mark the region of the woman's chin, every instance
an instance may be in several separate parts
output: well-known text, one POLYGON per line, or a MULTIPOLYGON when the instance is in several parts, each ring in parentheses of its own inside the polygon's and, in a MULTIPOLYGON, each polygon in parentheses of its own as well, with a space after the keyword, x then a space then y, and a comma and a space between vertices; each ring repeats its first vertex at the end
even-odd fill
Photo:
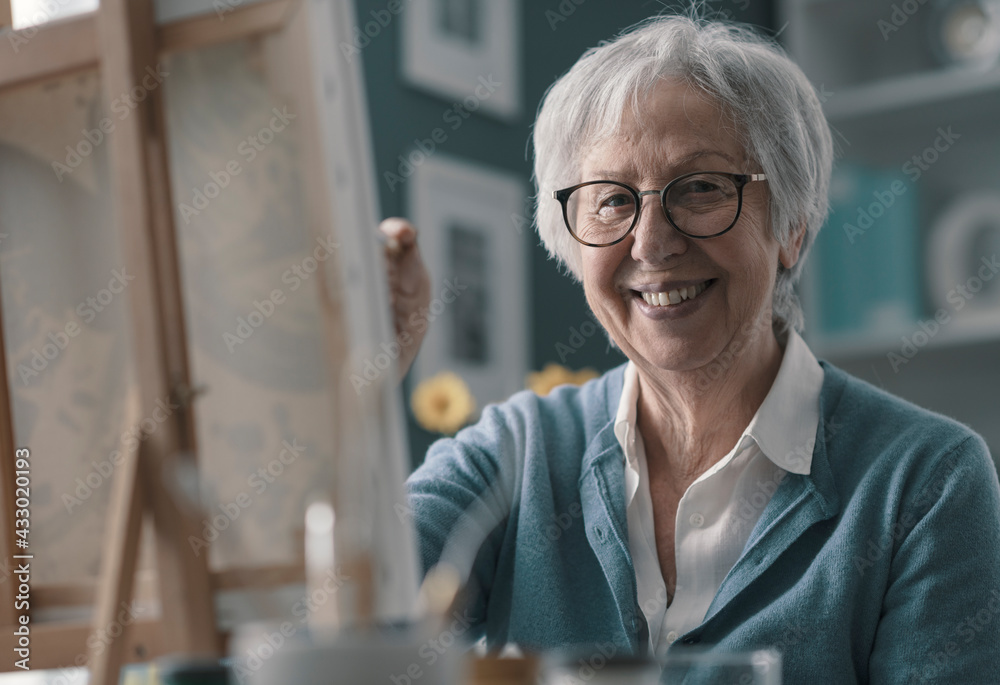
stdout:
POLYGON ((660 340, 657 345, 636 350, 642 359, 633 359, 634 362, 647 365, 665 371, 675 372, 696 371, 712 361, 713 357, 706 354, 706 346, 703 340, 676 339, 678 340, 660 340))

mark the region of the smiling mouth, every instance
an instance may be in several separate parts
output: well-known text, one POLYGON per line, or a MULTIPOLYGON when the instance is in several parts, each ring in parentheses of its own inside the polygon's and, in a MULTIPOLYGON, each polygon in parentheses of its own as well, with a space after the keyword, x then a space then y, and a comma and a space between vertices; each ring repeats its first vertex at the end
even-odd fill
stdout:
POLYGON ((660 307, 670 307, 695 298, 701 295, 716 279, 710 279, 696 285, 686 287, 663 292, 656 293, 633 291, 637 296, 641 296, 648 305, 660 307))

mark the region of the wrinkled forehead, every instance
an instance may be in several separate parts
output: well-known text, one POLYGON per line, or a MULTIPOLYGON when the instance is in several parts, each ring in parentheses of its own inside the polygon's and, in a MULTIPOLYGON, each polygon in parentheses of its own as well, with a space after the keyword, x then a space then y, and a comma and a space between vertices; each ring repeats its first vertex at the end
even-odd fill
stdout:
POLYGON ((639 176, 659 175, 674 167, 680 168, 689 163, 696 165, 700 156, 709 165, 713 157, 730 163, 714 170, 748 171, 748 154, 741 134, 733 117, 719 100, 704 90, 678 79, 662 78, 644 92, 637 92, 620 113, 600 112, 594 117, 578 150, 577 167, 581 177, 611 167, 639 176))

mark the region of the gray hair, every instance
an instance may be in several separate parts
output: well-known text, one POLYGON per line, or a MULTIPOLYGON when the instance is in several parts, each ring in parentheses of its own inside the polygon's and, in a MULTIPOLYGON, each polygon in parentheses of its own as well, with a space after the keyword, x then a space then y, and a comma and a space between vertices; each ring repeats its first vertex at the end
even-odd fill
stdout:
POLYGON ((779 264, 772 303, 776 333, 803 328, 803 313, 794 287, 800 277, 804 261, 828 213, 828 191, 833 160, 832 136, 815 90, 800 68, 789 59, 778 44, 745 26, 690 16, 665 15, 651 18, 622 33, 618 38, 587 51, 572 68, 550 87, 539 110, 533 133, 537 228, 545 248, 578 282, 582 282, 580 245, 565 228, 559 203, 551 198, 553 190, 580 183, 581 154, 594 144, 618 133, 627 105, 637 111, 641 98, 663 78, 675 78, 703 90, 739 128, 736 133, 749 158, 768 176, 771 228, 776 239, 786 246, 793 229, 805 223, 805 234, 798 262, 790 271, 779 264))

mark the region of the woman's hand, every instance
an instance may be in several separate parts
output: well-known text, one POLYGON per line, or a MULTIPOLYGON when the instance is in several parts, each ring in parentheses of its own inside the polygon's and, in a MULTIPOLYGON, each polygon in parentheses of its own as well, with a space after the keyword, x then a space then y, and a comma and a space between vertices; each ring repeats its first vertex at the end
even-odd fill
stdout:
POLYGON ((418 352, 427 329, 426 319, 414 315, 421 310, 426 310, 430 302, 430 279, 417 245, 417 231, 407 220, 399 218, 390 218, 381 222, 379 229, 386 237, 384 252, 388 271, 392 317, 400 350, 398 365, 401 380, 405 376, 418 352))

